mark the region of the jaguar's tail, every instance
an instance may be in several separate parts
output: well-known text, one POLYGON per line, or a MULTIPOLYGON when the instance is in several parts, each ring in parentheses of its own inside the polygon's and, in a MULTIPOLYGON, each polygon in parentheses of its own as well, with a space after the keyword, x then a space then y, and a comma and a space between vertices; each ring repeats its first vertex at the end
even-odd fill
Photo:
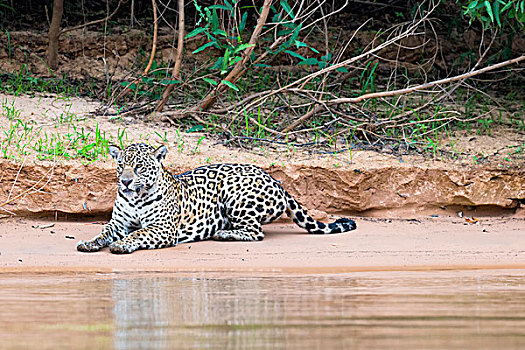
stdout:
POLYGON ((326 224, 313 219, 289 193, 285 192, 287 203, 287 211, 290 215, 295 223, 302 228, 306 229, 310 234, 329 234, 347 232, 356 229, 356 222, 347 218, 341 218, 332 223, 326 224))

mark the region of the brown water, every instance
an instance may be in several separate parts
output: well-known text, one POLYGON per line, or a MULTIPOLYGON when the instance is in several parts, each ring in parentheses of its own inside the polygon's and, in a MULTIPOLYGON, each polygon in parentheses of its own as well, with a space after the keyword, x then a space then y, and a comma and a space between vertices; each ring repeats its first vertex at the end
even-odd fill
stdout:
POLYGON ((176 348, 249 349, 295 348, 299 349, 398 348, 477 348, 525 348, 525 271, 507 270, 494 271, 390 272, 314 275, 223 276, 219 274, 148 274, 144 275, 120 274, 107 275, 95 274, 43 275, 0 274, 0 349, 82 349, 105 348, 128 349, 176 348))

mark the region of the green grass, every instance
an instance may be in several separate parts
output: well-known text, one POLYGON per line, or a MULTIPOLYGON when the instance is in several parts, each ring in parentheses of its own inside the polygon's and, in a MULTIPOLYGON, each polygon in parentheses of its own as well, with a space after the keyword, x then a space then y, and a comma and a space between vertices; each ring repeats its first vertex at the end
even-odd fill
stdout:
POLYGON ((20 96, 25 94, 33 96, 37 93, 43 94, 47 93, 54 94, 63 97, 83 96, 90 97, 96 97, 98 89, 96 82, 91 80, 87 82, 83 81, 75 81, 64 75, 61 77, 54 76, 51 78, 40 78, 36 76, 29 70, 27 65, 23 64, 18 72, 8 72, 0 71, 0 92, 17 96, 20 96))
POLYGON ((20 116, 20 111, 12 105, 4 102, 0 113, 6 116, 9 121, 8 125, 2 129, 2 141, 0 145, 0 157, 7 159, 13 159, 17 160, 33 154, 40 160, 53 160, 58 158, 75 159, 91 162, 101 159, 106 159, 108 155, 107 150, 110 143, 116 143, 123 147, 129 142, 125 129, 118 129, 116 137, 109 135, 96 124, 94 131, 88 131, 88 127, 81 124, 75 114, 71 113, 69 109, 62 113, 55 126, 67 125, 67 130, 63 131, 55 130, 46 130, 41 126, 37 126, 35 122, 23 120, 20 116))

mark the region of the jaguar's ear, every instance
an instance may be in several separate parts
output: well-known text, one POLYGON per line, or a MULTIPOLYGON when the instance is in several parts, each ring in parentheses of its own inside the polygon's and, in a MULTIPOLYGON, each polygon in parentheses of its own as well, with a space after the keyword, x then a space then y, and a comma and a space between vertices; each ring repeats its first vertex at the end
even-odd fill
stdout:
POLYGON ((164 159, 167 152, 168 151, 166 146, 163 145, 159 147, 154 151, 154 155, 156 159, 160 162, 164 159))
POLYGON ((117 160, 121 152, 121 150, 118 146, 114 145, 110 145, 109 148, 109 152, 112 157, 116 160, 117 160))

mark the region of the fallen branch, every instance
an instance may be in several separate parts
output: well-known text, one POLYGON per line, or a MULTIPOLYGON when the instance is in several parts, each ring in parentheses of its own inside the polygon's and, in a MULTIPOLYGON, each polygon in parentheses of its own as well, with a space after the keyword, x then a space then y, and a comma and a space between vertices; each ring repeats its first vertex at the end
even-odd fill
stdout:
POLYGON ((326 103, 330 105, 344 103, 358 103, 366 100, 375 98, 396 96, 427 89, 434 86, 448 83, 469 78, 492 70, 525 60, 525 55, 496 64, 480 69, 449 78, 446 78, 404 89, 367 94, 354 98, 342 98, 326 101, 326 103))
POLYGON ((27 157, 28 156, 24 157, 23 161, 19 169, 11 187, 10 191, 8 195, 7 201, 11 200, 10 199, 17 182, 20 174, 27 158, 27 157))
MULTIPOLYGON (((243 58, 235 65, 233 69, 224 80, 225 80, 233 84, 237 81, 245 70, 245 67, 256 44, 267 18, 272 2, 272 0, 265 0, 256 26, 248 43, 249 47, 246 48, 243 53, 243 58)), ((194 107, 191 111, 207 111, 217 100, 219 95, 229 88, 226 84, 220 83, 215 89, 202 100, 200 104, 194 107)))
MULTIPOLYGON (((502 67, 525 60, 525 55, 483 68, 478 70, 474 70, 457 76, 442 79, 408 88, 396 90, 373 93, 363 95, 353 98, 340 98, 324 101, 324 104, 328 105, 343 104, 348 103, 355 104, 367 100, 377 98, 389 97, 407 94, 418 91, 425 90, 434 86, 462 80, 502 67)), ((281 132, 285 133, 289 132, 317 113, 326 108, 323 104, 317 104, 315 107, 295 121, 281 132)))
POLYGON ((42 190, 50 181, 54 173, 54 170, 56 166, 57 162, 55 162, 45 175, 36 182, 33 186, 14 197, 7 200, 1 204, 0 203, 0 208, 1 208, 19 198, 30 193, 31 193, 42 190), (48 175, 49 174, 50 174, 48 179, 40 188, 36 189, 35 189, 48 175))
POLYGON ((72 31, 96 24, 104 22, 108 20, 114 16, 117 12, 121 6, 122 0, 119 0, 119 1, 116 7, 113 12, 106 17, 102 19, 96 20, 86 23, 72 27, 63 29, 61 30, 59 35, 61 35, 67 32, 72 31))
POLYGON ((316 104, 311 110, 302 116, 287 127, 283 130, 283 133, 287 133, 291 131, 301 124, 306 120, 310 118, 321 111, 325 109, 325 106, 322 104, 316 104))

